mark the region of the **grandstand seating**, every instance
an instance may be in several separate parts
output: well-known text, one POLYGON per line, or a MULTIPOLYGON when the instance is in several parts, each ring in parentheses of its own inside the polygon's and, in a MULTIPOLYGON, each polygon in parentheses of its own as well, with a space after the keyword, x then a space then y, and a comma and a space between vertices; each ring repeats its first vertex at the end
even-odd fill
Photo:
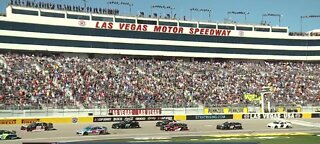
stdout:
POLYGON ((212 61, 194 61, 142 59, 124 58, 87 58, 58 56, 54 55, 50 56, 18 54, 2 54, 0 57, 0 105, 1 109, 40 109, 44 107, 51 108, 98 108, 102 107, 107 108, 148 108, 185 107, 233 105, 241 104, 246 105, 258 104, 258 101, 249 101, 244 98, 244 94, 259 94, 263 86, 272 86, 274 91, 271 96, 272 104, 295 105, 305 105, 319 103, 320 99, 319 91, 320 89, 320 64, 300 62, 275 62, 253 61, 226 60, 212 61))

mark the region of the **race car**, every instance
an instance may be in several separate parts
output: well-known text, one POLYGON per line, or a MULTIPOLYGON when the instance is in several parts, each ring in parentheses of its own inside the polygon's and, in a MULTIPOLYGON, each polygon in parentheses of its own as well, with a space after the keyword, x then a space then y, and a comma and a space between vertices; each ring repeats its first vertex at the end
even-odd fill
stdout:
POLYGON ((33 123, 32 123, 28 125, 21 126, 21 130, 25 130, 29 132, 34 131, 45 131, 54 130, 53 125, 52 123, 39 122, 35 122, 33 123))
POLYGON ((160 130, 165 130, 165 129, 169 124, 172 125, 176 124, 177 123, 181 123, 177 121, 173 121, 171 122, 170 122, 166 124, 164 124, 160 126, 160 130))
POLYGON ((216 126, 216 129, 226 130, 237 129, 243 129, 242 124, 238 122, 223 122, 225 123, 216 126))
POLYGON ((119 129, 134 128, 140 128, 139 122, 131 120, 123 120, 125 121, 121 121, 117 123, 112 124, 112 128, 115 129, 119 129))
POLYGON ((163 130, 161 127, 160 130, 169 131, 188 131, 189 129, 187 125, 188 124, 182 123, 172 122, 168 124, 163 127, 163 130))
POLYGON ((18 139, 16 132, 14 131, 0 130, 0 140, 9 140, 18 139))
POLYGON ((279 128, 280 130, 280 128, 284 129, 288 128, 292 128, 292 124, 290 122, 282 121, 276 121, 272 123, 270 123, 267 125, 269 128, 278 129, 279 128))
POLYGON ((172 122, 178 122, 174 120, 162 120, 164 121, 160 121, 156 122, 156 127, 160 127, 164 125, 166 125, 172 122))
POLYGON ((76 134, 79 135, 103 135, 108 134, 108 132, 107 127, 101 126, 88 126, 82 129, 77 131, 76 134))

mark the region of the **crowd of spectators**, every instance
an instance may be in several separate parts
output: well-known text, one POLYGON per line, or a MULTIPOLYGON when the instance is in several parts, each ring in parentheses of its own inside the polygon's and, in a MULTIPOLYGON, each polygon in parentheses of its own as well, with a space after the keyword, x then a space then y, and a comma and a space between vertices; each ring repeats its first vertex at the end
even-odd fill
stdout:
POLYGON ((119 10, 118 9, 100 8, 91 7, 83 6, 85 7, 79 6, 70 5, 64 4, 58 4, 43 2, 39 2, 24 0, 11 0, 10 3, 10 5, 18 6, 22 6, 29 7, 46 9, 57 10, 71 11, 78 12, 84 12, 102 14, 110 14, 117 15, 119 14, 119 10))
POLYGON ((99 108, 103 107, 114 108, 137 108, 182 107, 212 106, 230 105, 234 106, 241 105, 249 105, 258 104, 258 101, 249 101, 244 98, 244 94, 253 94, 260 95, 263 86, 271 86, 273 91, 270 96, 272 104, 287 105, 303 105, 319 103, 320 99, 320 64, 299 62, 276 62, 254 61, 223 60, 199 61, 165 60, 122 58, 82 58, 78 57, 30 55, 20 54, 4 54, 0 56, 0 65, 2 65, 0 73, 0 106, 5 107, 11 106, 39 108, 43 107, 62 108, 99 108))

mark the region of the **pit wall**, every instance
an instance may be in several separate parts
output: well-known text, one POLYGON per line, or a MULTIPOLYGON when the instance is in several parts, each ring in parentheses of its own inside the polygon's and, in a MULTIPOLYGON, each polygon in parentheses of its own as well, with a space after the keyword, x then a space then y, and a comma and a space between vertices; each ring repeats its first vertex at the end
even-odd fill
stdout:
POLYGON ((44 122, 58 124, 63 124, 80 123, 92 123, 93 121, 93 117, 36 117, 32 118, 0 118, 0 125, 13 125, 17 124, 18 125, 22 125, 31 123, 36 122, 44 122))
POLYGON ((172 119, 181 121, 192 120, 214 120, 231 119, 235 120, 250 119, 298 119, 302 118, 303 119, 320 118, 320 113, 252 113, 248 114, 246 113, 237 113, 235 114, 217 114, 195 115, 159 115, 155 116, 151 115, 147 116, 103 116, 105 117, 99 116, 76 117, 46 117, 24 118, 0 118, 0 125, 19 125, 28 124, 34 122, 49 122, 55 124, 73 124, 84 123, 105 122, 114 122, 121 121, 127 118, 138 121, 159 121, 167 119, 172 120, 172 119))

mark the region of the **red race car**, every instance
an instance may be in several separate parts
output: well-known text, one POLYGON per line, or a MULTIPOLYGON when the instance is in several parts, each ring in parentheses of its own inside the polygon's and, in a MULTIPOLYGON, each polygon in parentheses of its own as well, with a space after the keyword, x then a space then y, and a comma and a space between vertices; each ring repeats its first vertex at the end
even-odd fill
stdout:
POLYGON ((187 125, 188 124, 182 123, 173 122, 168 124, 164 127, 165 132, 166 131, 188 131, 189 129, 187 125))

